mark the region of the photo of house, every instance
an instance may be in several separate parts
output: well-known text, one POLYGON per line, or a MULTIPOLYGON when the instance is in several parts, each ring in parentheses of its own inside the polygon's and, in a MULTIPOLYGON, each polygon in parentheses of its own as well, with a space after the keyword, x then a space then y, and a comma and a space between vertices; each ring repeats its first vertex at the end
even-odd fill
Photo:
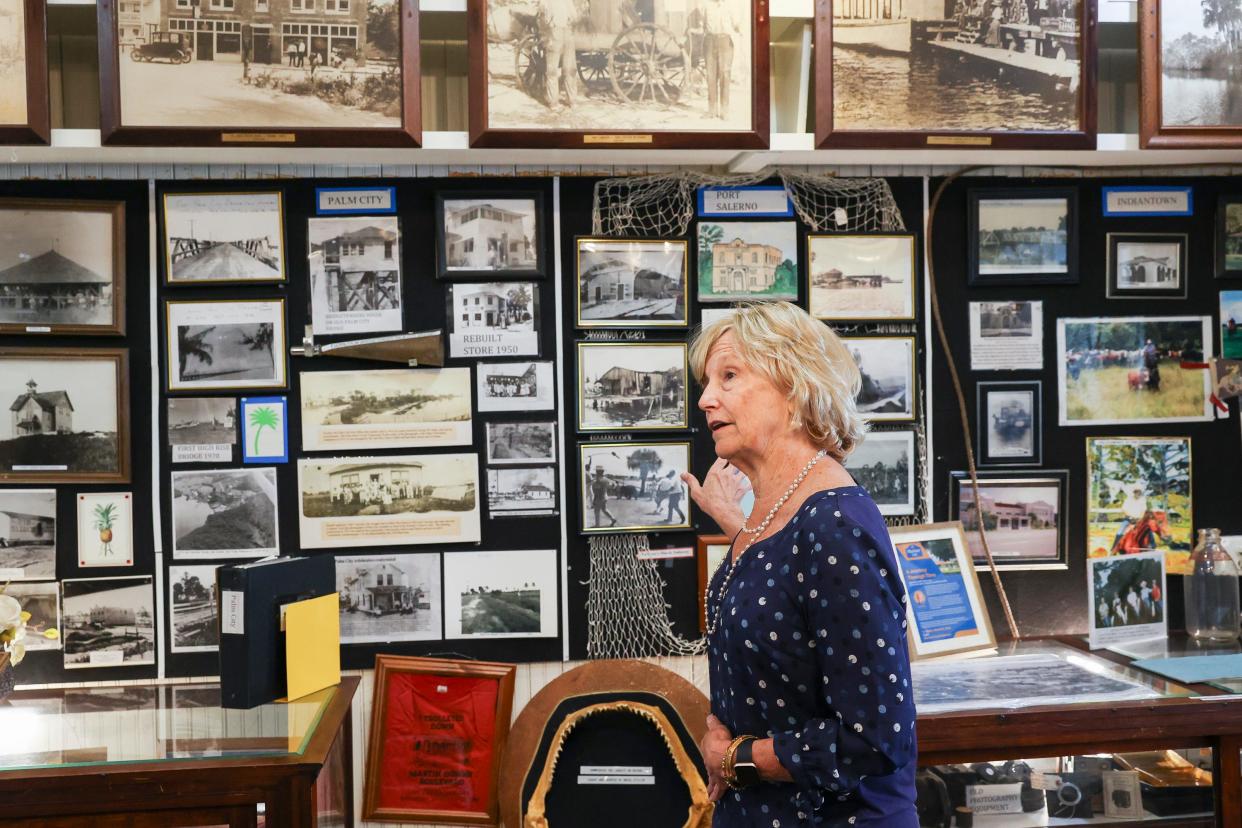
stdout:
POLYGON ((978 502, 969 479, 964 473, 955 473, 956 501, 956 518, 962 522, 971 554, 977 566, 987 567, 987 560, 978 531, 981 523, 987 534, 988 548, 998 565, 1010 568, 1020 566, 1026 568, 1064 565, 1064 534, 1061 513, 1064 486, 1061 477, 980 477, 978 502))
POLYGON ((6 581, 49 580, 56 578, 56 491, 52 490, 7 489, 0 492, 0 569, 6 573, 6 581))
POLYGON ((440 554, 395 554, 397 555, 339 556, 335 558, 336 582, 342 643, 356 643, 439 639, 441 631, 440 554))
POLYGON ((442 224, 444 259, 445 273, 475 271, 538 271, 537 202, 533 197, 512 199, 444 199, 442 203, 442 224))
POLYGON ((539 352, 538 333, 538 288, 534 282, 494 282, 473 284, 453 284, 449 291, 449 337, 450 355, 456 357, 533 355, 539 352))
POLYGON ((640 428, 681 428, 689 424, 685 392, 687 384, 687 349, 683 343, 648 344, 628 343, 578 343, 579 380, 579 425, 582 430, 620 430, 640 428))
POLYGON ((360 333, 401 329, 402 325, 401 251, 399 221, 396 216, 353 218, 316 218, 308 220, 308 237, 310 245, 312 320, 317 333, 360 333))
POLYGON ((73 431, 73 405, 66 390, 59 390, 39 392, 36 380, 31 379, 26 382, 26 392, 18 396, 10 405, 12 432, 18 436, 27 436, 39 434, 67 434, 73 431))
POLYGON ((680 240, 658 241, 635 240, 577 239, 578 303, 578 323, 580 327, 638 327, 686 324, 686 242, 680 240))

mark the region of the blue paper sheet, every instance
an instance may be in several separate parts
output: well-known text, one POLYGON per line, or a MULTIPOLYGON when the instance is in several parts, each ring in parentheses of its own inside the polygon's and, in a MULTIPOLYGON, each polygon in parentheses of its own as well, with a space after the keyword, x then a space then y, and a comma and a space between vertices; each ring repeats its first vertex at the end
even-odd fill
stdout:
POLYGON ((1132 662, 1134 667, 1158 674, 1182 683, 1199 683, 1228 678, 1242 678, 1242 654, 1234 653, 1223 653, 1216 655, 1203 655, 1180 657, 1143 659, 1132 662))

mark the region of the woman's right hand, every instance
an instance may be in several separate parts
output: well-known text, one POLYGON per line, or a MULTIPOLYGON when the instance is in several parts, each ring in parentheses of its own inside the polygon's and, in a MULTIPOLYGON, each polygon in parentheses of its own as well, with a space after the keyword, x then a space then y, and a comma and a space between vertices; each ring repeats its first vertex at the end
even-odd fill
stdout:
POLYGON ((736 536, 745 521, 745 516, 741 509, 740 503, 744 495, 751 490, 751 483, 744 473, 729 464, 727 460, 720 458, 710 467, 701 484, 690 472, 683 473, 680 478, 688 485, 690 496, 698 507, 714 520, 724 533, 730 537, 736 536))

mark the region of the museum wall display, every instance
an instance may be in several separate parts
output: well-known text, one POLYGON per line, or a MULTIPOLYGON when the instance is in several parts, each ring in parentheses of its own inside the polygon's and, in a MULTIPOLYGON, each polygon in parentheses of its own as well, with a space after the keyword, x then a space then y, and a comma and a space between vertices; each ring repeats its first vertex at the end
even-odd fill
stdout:
POLYGON ((50 125, 46 28, 46 7, 43 0, 4 0, 0 5, 0 143, 11 144, 47 143, 50 137, 50 125))

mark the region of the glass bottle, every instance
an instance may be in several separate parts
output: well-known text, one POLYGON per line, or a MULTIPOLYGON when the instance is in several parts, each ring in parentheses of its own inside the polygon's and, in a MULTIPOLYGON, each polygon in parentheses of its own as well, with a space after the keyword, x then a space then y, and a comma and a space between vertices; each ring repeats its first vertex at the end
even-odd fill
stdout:
POLYGON ((1239 609, 1239 569, 1222 544, 1219 529, 1199 529, 1198 542, 1191 556, 1191 571, 1183 579, 1185 602, 1185 624, 1188 635, 1196 639, 1218 641, 1232 641, 1238 638, 1240 630, 1239 609))

